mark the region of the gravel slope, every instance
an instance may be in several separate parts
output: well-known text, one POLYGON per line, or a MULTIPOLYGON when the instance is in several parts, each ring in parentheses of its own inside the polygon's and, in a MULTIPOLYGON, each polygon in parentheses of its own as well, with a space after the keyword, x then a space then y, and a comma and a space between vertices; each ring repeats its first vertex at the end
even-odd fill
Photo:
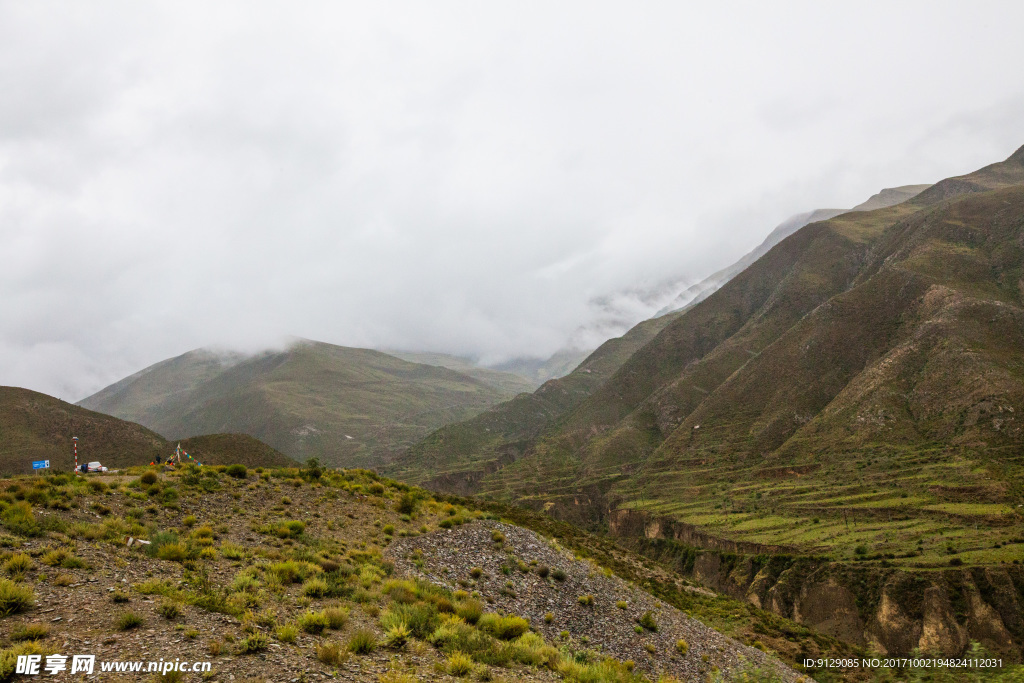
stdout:
POLYGON ((386 552, 400 574, 420 577, 449 588, 479 592, 492 609, 524 616, 547 638, 558 642, 568 630, 572 643, 635 662, 638 669, 653 677, 666 672, 684 681, 703 680, 714 667, 727 673, 749 666, 773 670, 783 681, 812 681, 765 653, 725 636, 615 576, 607 576, 590 562, 575 559, 566 550, 528 530, 507 524, 484 521, 416 537, 396 539, 386 552), (637 632, 638 619, 648 610, 654 615, 658 629, 637 632), (677 640, 684 639, 689 647, 684 656, 678 652, 677 640), (581 605, 579 598, 588 595, 594 598, 592 606, 581 605), (555 580, 556 569, 565 573, 565 580, 555 580), (478 579, 472 576, 475 566, 484 571, 478 579), (548 567, 549 575, 542 579, 540 566, 548 567), (491 540, 496 533, 504 537, 504 543, 491 540), (546 622, 545 614, 552 614, 551 624, 546 622), (523 562, 529 571, 522 571, 518 563, 523 562), (625 600, 625 610, 616 604, 625 600))

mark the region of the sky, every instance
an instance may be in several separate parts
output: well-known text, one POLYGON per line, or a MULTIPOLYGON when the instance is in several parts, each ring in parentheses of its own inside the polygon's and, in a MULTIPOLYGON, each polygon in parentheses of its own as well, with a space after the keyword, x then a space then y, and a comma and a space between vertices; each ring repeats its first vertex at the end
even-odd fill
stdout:
POLYGON ((295 336, 351 346, 443 351, 494 363, 517 356, 547 356, 570 342, 595 344, 615 324, 636 322, 657 309, 666 284, 691 283, 740 258, 788 216, 811 209, 852 207, 883 187, 937 181, 1005 158, 1024 143, 1024 4, 1017 2, 786 3, 574 2, 61 2, 0 0, 0 380, 74 401, 154 362, 203 346, 258 351, 295 336))

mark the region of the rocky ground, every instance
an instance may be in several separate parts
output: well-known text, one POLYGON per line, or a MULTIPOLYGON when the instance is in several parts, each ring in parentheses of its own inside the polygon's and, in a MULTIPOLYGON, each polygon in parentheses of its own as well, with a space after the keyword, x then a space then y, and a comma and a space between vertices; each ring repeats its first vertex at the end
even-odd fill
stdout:
MULTIPOLYGON (((44 654, 95 655, 98 661, 175 660, 213 663, 210 673, 156 678, 151 674, 40 675, 38 680, 288 681, 334 680, 391 683, 468 680, 450 673, 450 656, 422 638, 361 654, 348 652, 354 633, 366 629, 383 642, 382 613, 394 606, 386 575, 417 574, 449 589, 479 591, 487 610, 520 614, 552 645, 564 652, 594 652, 632 663, 654 681, 662 671, 687 682, 737 670, 744 661, 774 670, 787 682, 799 677, 763 653, 729 639, 587 563, 575 560, 536 534, 514 526, 485 520, 482 513, 424 498, 411 515, 397 512, 404 489, 363 474, 326 476, 322 482, 252 472, 238 479, 209 471, 210 491, 186 485, 178 473, 161 473, 155 484, 142 485, 137 475, 41 480, 0 480, 0 583, 0 593, 11 587, 31 588, 31 602, 0 618, 0 680, 8 680, 17 650, 31 645, 44 654), (298 628, 289 639, 280 630, 300 624, 303 614, 335 607, 348 615, 343 626, 313 634, 298 628), (174 559, 154 557, 144 547, 126 545, 126 536, 154 539, 173 532, 187 555, 174 559), (309 568, 308 583, 274 581, 272 566, 291 561, 309 568), (346 589, 332 596, 311 594, 308 585, 313 579, 343 576, 346 589), (38 529, 28 533, 13 520, 28 507, 38 529), (636 618, 651 610, 658 630, 639 628, 636 618), (222 597, 225 603, 214 610, 197 599, 199 595, 222 597), (295 535, 271 531, 288 522, 305 526, 295 535), (128 629, 119 623, 127 613, 138 618, 128 629), (249 573, 255 580, 248 590, 237 585, 249 573), (253 637, 262 641, 248 653, 243 645, 253 637), (595 597, 591 607, 578 603, 585 594, 595 597), (321 656, 330 646, 339 649, 334 658, 321 656), (539 576, 541 563, 549 567, 547 579, 539 576), (495 531, 504 535, 501 544, 490 539, 495 531), (557 569, 566 572, 563 582, 554 580, 557 569), (687 641, 685 655, 676 646, 680 639, 687 641), (417 552, 422 571, 410 560, 417 552)), ((476 661, 469 675, 472 680, 543 682, 569 680, 549 667, 511 663, 490 666, 476 661)), ((613 679, 640 683, 638 676, 613 679)))
POLYGON ((728 638, 598 567, 573 555, 529 530, 500 522, 483 521, 414 538, 399 538, 385 551, 400 572, 424 578, 450 588, 478 592, 493 608, 528 618, 532 626, 553 642, 568 640, 614 657, 635 662, 637 669, 653 677, 668 673, 685 681, 705 680, 715 669, 726 674, 753 667, 775 672, 781 681, 809 680, 763 652, 728 638), (645 629, 640 620, 646 612, 653 618, 645 629))

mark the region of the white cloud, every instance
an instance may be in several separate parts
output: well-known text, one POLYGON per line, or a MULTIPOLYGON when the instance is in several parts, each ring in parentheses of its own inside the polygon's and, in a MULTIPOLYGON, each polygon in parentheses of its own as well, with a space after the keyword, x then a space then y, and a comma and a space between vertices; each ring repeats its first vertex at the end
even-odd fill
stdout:
POLYGON ((672 278, 696 279, 736 259, 789 214, 821 206, 851 206, 884 186, 937 180, 1000 159, 1024 142, 1024 82, 1012 65, 1024 63, 1024 47, 1015 34, 1024 14, 1020 4, 862 3, 842 9, 812 3, 727 5, 568 3, 36 3, 0 3, 0 250, 0 380, 75 399, 147 364, 204 344, 255 348, 292 334, 341 344, 444 350, 490 357, 552 353, 580 326, 603 319, 602 307, 620 291, 672 278))

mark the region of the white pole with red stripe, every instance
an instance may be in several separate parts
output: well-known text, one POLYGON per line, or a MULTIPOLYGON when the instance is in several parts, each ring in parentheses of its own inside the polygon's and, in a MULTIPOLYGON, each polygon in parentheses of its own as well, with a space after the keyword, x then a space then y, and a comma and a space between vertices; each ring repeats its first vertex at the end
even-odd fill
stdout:
POLYGON ((73 439, 74 449, 75 471, 78 472, 78 460, 77 451, 78 437, 74 435, 73 439))

